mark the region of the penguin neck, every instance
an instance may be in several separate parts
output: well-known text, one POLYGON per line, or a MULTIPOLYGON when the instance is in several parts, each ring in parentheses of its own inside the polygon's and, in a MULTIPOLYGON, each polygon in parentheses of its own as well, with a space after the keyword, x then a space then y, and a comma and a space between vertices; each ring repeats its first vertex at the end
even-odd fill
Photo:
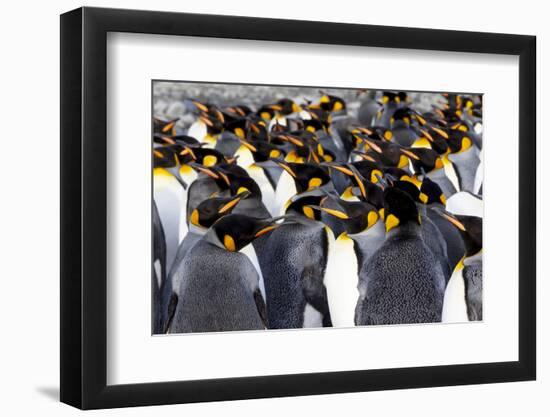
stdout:
POLYGON ((464 265, 468 266, 474 264, 483 262, 482 261, 482 250, 480 250, 480 251, 473 255, 465 258, 463 262, 465 264, 464 265))
POLYGON ((365 238, 378 237, 384 236, 385 232, 385 226, 383 220, 379 220, 369 228, 358 233, 353 234, 349 234, 349 237, 355 240, 361 240, 365 238))
POLYGON ((200 236, 204 236, 208 231, 209 229, 207 228, 199 227, 191 223, 187 220, 188 222, 188 233, 192 233, 200 236))
POLYGON ((388 239, 396 237, 416 237, 420 235, 421 231, 421 226, 413 221, 408 221, 408 222, 401 224, 397 227, 387 232, 386 237, 388 239))
POLYGON ((438 208, 445 209, 445 207, 442 203, 434 202, 435 203, 431 203, 426 206, 428 208, 426 209, 438 208))
POLYGON ((426 216, 427 211, 427 207, 426 205, 421 203, 417 203, 417 207, 418 211, 421 216, 426 216))

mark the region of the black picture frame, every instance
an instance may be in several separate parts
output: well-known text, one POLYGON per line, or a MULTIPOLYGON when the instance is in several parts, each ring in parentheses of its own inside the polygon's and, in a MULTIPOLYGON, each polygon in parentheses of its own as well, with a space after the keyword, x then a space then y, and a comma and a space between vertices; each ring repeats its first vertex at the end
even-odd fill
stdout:
POLYGON ((536 378, 536 118, 536 38, 531 36, 288 20, 83 7, 61 15, 61 359, 61 401, 79 408, 86 409, 290 396, 532 380, 536 378), (266 376, 108 386, 106 382, 107 368, 106 258, 107 230, 107 151, 106 130, 107 122, 106 99, 107 94, 106 49, 107 32, 121 32, 362 46, 500 54, 519 56, 519 197, 519 361, 506 362, 266 376))

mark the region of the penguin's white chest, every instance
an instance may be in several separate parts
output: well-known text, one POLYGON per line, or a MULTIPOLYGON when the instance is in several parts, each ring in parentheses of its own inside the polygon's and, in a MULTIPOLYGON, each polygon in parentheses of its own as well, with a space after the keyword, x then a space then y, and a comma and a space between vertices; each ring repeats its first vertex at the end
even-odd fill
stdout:
POLYGON ((463 268, 455 268, 455 269, 447 285, 444 296, 442 315, 442 322, 450 323, 463 322, 467 322, 468 320, 465 293, 465 283, 462 274, 463 268))
POLYGON ((358 263, 354 248, 354 241, 350 238, 346 236, 340 236, 338 239, 334 240, 332 233, 328 233, 329 237, 329 247, 327 264, 324 278, 324 282, 327 292, 328 303, 333 327, 351 327, 355 325, 355 309, 359 297, 358 284, 358 263))
POLYGON ((187 165, 182 165, 179 172, 180 178, 187 184, 187 188, 183 190, 183 195, 180 204, 181 209, 179 227, 179 234, 178 245, 184 239, 188 232, 187 211, 188 191, 192 183, 197 177, 197 175, 193 169, 187 165))
POLYGON ((277 215, 283 215, 285 211, 285 205, 289 199, 297 193, 296 186, 294 180, 291 175, 287 172, 283 170, 277 185, 275 193, 275 204, 277 212, 277 215))
POLYGON ((446 210, 454 214, 459 215, 467 215, 472 216, 483 217, 483 200, 477 198, 470 193, 461 191, 448 198, 446 204, 446 210))
POLYGON ((159 214, 165 236, 166 244, 166 265, 168 271, 174 259, 179 242, 180 219, 185 198, 185 192, 183 188, 173 175, 167 172, 163 172, 160 174, 155 174, 154 179, 154 198, 159 214))
POLYGON ((443 162, 445 176, 447 177, 452 184, 456 190, 460 190, 460 184, 456 170, 452 162, 446 157, 442 158, 443 162))
POLYGON ((257 286, 259 288, 265 303, 266 299, 265 286, 263 277, 258 259, 256 253, 252 244, 249 244, 240 250, 240 253, 244 254, 250 260, 257 272, 259 279, 257 283, 255 280, 250 280, 250 284, 253 292, 257 286))
POLYGON ((272 216, 276 216, 279 213, 276 213, 277 209, 275 202, 275 191, 272 186, 265 174, 265 171, 261 168, 253 165, 247 169, 247 171, 252 179, 256 182, 259 187, 261 191, 262 197, 262 201, 265 206, 272 216))
POLYGON ((201 143, 207 134, 207 128, 205 123, 199 120, 197 120, 190 126, 188 130, 187 135, 192 137, 196 139, 201 143))

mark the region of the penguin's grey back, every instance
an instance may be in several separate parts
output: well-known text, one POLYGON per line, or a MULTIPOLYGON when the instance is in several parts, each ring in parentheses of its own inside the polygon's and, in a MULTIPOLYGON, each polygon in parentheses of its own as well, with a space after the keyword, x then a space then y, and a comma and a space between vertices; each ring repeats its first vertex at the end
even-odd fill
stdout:
POLYGON ((189 251, 183 264, 182 273, 182 281, 178 293, 178 304, 170 329, 171 333, 194 332, 204 332, 263 329, 265 328, 256 304, 254 282, 258 282, 258 276, 254 267, 247 257, 237 252, 230 252, 216 247, 202 239, 189 251))
POLYGON ((170 319, 174 312, 173 310, 176 306, 178 294, 177 293, 184 274, 183 270, 184 266, 183 261, 186 255, 195 244, 203 237, 197 233, 189 231, 183 240, 180 244, 174 261, 167 277, 161 289, 160 296, 160 332, 165 334, 170 319))
POLYGON ((465 254, 465 246, 460 233, 457 228, 435 211, 430 208, 427 208, 427 215, 438 228, 446 242, 447 251, 447 255, 449 266, 452 271, 465 254))
POLYGON ((447 244, 440 230, 427 215, 421 215, 421 219, 422 223, 421 227, 422 237, 426 245, 431 251, 441 266, 442 271, 445 277, 445 283, 449 282, 452 272, 449 263, 447 249, 447 244))
POLYGON ((444 277, 439 264, 432 253, 419 236, 403 238, 400 234, 389 238, 371 258, 360 277, 365 292, 364 297, 358 304, 356 319, 358 325, 373 325, 415 323, 429 323, 441 321, 444 291, 444 277))
POLYGON ((480 162, 478 155, 478 150, 473 145, 471 148, 464 152, 449 155, 449 160, 451 160, 456 168, 460 183, 460 187, 462 191, 474 192, 474 187, 476 172, 480 162))
POLYGON ((264 246, 258 256, 265 284, 268 319, 270 328, 302 328, 304 323, 304 312, 306 304, 310 304, 328 320, 328 303, 326 299, 326 290, 323 284, 323 279, 326 265, 327 237, 323 227, 320 223, 316 226, 300 224, 281 227, 270 233, 268 239, 264 242, 264 246))
POLYGON ((463 276, 465 284, 468 320, 473 321, 480 321, 483 319, 482 314, 482 280, 483 276, 482 269, 482 262, 480 261, 469 263, 466 260, 463 272, 463 276))

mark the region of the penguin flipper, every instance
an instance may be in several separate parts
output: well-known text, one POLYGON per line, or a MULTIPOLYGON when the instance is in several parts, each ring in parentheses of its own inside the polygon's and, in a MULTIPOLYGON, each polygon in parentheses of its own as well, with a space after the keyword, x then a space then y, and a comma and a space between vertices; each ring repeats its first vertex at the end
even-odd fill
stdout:
POLYGON ((323 317, 322 323, 324 327, 332 327, 328 302, 327 290, 322 281, 323 274, 322 271, 318 271, 316 267, 314 265, 304 268, 302 276, 302 284, 303 294, 306 302, 316 309, 323 317))
POLYGON ((179 298, 177 294, 173 292, 170 297, 167 310, 168 310, 165 325, 164 323, 163 333, 167 333, 168 330, 174 317, 179 298))
POLYGON ((259 288, 256 288, 256 289, 253 294, 257 309, 261 319, 264 325, 267 330, 269 328, 268 321, 267 310, 265 302, 261 292, 259 288))

